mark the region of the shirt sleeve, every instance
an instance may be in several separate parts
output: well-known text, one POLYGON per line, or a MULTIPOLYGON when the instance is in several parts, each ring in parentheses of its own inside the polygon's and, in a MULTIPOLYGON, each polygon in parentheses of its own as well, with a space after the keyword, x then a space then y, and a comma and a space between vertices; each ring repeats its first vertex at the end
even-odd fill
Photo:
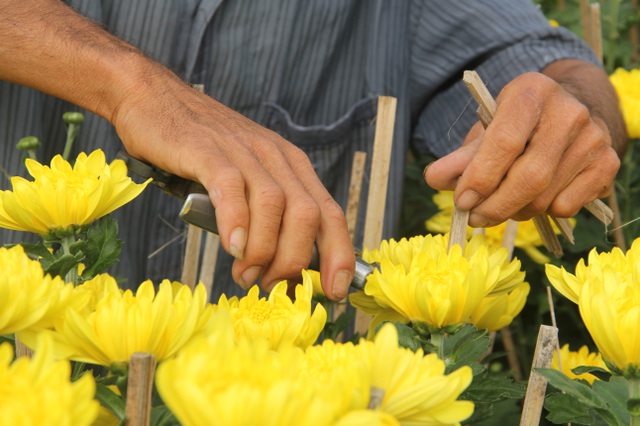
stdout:
POLYGON ((477 120, 476 111, 477 105, 462 81, 462 73, 466 70, 476 70, 493 96, 497 96, 503 87, 515 77, 528 71, 539 71, 555 61, 568 58, 579 59, 599 64, 599 60, 585 43, 567 29, 553 27, 533 3, 527 0, 496 0, 490 1, 471 1, 439 2, 443 7, 433 14, 435 6, 427 7, 413 23, 415 29, 412 52, 411 92, 421 95, 412 99, 413 120, 414 125, 412 139, 413 146, 419 153, 429 153, 438 157, 445 155, 459 147, 470 128, 477 120))

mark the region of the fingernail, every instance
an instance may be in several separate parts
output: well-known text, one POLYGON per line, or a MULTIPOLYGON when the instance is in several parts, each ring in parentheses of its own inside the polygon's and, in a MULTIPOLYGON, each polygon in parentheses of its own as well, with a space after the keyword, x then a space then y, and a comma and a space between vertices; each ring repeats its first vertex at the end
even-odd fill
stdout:
POLYGON ((475 228, 485 228, 491 225, 490 221, 485 217, 476 213, 471 213, 469 217, 469 225, 475 228))
POLYGON ((457 198, 456 206, 459 210, 464 211, 469 211, 475 207, 479 202, 481 198, 479 194, 472 190, 466 190, 457 198))
POLYGON ((247 237, 245 229, 241 227, 238 227, 233 230, 230 236, 230 247, 229 249, 232 256, 237 259, 243 259, 244 251, 246 244, 247 237))
POLYGON ((426 176, 428 169, 434 162, 433 160, 432 162, 428 163, 425 167, 423 171, 423 177, 425 180, 426 182, 426 176))
POLYGON ((345 298, 348 292, 350 284, 352 280, 352 274, 347 270, 343 270, 336 273, 333 284, 332 289, 332 293, 335 299, 341 299, 345 298))
POLYGON ((252 266, 247 269, 242 275, 240 279, 240 283, 239 283, 242 288, 246 290, 250 288, 255 284, 259 277, 262 271, 262 266, 252 266))

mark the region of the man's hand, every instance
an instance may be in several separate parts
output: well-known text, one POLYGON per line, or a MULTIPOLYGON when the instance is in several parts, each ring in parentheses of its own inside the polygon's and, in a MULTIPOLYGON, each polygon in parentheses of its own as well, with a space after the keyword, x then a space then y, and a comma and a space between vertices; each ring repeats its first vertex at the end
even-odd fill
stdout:
POLYGON ((425 179, 430 186, 440 190, 455 190, 455 203, 462 211, 471 211, 469 222, 473 227, 484 227, 496 225, 508 219, 525 220, 546 212, 557 217, 572 217, 587 203, 608 194, 620 164, 616 150, 624 152, 624 126, 615 95, 605 74, 594 66, 580 61, 566 60, 551 64, 543 73, 528 73, 520 76, 507 85, 497 97, 497 114, 485 131, 479 122, 469 132, 462 147, 430 165, 425 172, 425 179), (585 105, 584 100, 596 99, 596 103, 585 105), (574 84, 574 78, 582 83, 574 84))
POLYGON ((261 276, 264 289, 269 290, 281 279, 294 277, 309 265, 315 240, 321 257, 321 276, 331 278, 323 281, 324 292, 336 300, 346 296, 355 264, 354 252, 342 210, 319 180, 307 156, 299 149, 277 135, 173 78, 168 77, 152 81, 151 85, 141 81, 122 102, 112 120, 129 153, 179 175, 201 182, 208 191, 216 212, 216 217, 223 247, 236 258, 232 271, 234 280, 247 289, 261 276))
POLYGON ((180 176, 198 181, 205 186, 216 209, 217 222, 223 247, 236 258, 232 273, 235 280, 246 288, 261 276, 264 289, 269 290, 278 280, 296 277, 310 261, 314 240, 319 248, 324 293, 336 300, 345 297, 355 268, 355 256, 343 213, 319 180, 305 154, 279 136, 191 88, 163 66, 147 58, 134 47, 113 36, 57 0, 6 0, 0 8, 0 78, 37 89, 79 105, 107 119, 115 126, 129 153, 180 176))

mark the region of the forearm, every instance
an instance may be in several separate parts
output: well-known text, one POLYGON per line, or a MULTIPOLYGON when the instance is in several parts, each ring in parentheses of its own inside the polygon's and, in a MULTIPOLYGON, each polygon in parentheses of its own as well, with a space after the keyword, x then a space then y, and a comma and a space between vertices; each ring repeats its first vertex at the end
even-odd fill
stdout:
POLYGON ((574 96, 589 108, 592 115, 599 118, 606 124, 611 138, 612 145, 621 159, 626 149, 628 140, 626 128, 623 117, 620 111, 618 97, 605 72, 595 65, 584 61, 570 59, 555 61, 544 69, 543 73, 559 83, 574 96))
POLYGON ((27 86, 69 101, 112 121, 118 107, 130 91, 149 74, 156 72, 169 73, 164 68, 148 60, 134 47, 111 35, 58 0, 5 0, 0 8, 0 79, 27 86))

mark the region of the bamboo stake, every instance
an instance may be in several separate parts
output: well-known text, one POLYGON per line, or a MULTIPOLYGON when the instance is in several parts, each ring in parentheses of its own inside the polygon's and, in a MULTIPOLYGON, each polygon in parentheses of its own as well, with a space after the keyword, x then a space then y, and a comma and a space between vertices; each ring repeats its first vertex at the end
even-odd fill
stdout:
MULTIPOLYGON (((187 228, 187 234, 185 251, 183 263, 183 268, 181 278, 181 283, 188 285, 193 290, 197 284, 196 279, 198 273, 200 257, 201 245, 203 230, 188 223, 187 228)), ((204 93, 204 85, 198 84, 193 84, 192 88, 201 93, 204 93)))
POLYGON ((125 410, 125 424, 128 426, 145 426, 149 425, 151 416, 151 396, 156 362, 154 356, 148 353, 138 352, 133 354, 130 360, 127 387, 127 396, 125 410))
POLYGON ((364 235, 364 248, 373 249, 378 247, 382 239, 383 222, 386 203, 388 180, 396 112, 397 98, 381 96, 378 101, 378 111, 371 166, 371 177, 369 185, 368 199, 364 235))
POLYGON ((550 326, 541 325, 538 336, 531 372, 529 378, 520 425, 523 426, 535 426, 539 425, 543 405, 546 391, 547 380, 534 370, 538 368, 549 368, 557 345, 557 341, 558 329, 550 326))
MULTIPOLYGON (((371 165, 371 178, 369 184, 369 189, 364 234, 363 248, 376 249, 381 243, 389 173, 390 162, 393 140, 397 102, 396 98, 381 95, 378 99, 378 109, 376 119, 376 127, 371 165)), ((372 318, 360 310, 356 310, 356 315, 354 331, 363 334, 367 331, 372 318)))
POLYGON ((16 336, 15 337, 14 344, 15 348, 15 352, 16 358, 25 357, 30 357, 33 355, 33 351, 28 347, 16 336))
MULTIPOLYGON (((357 221, 360 203, 367 153, 362 151, 357 151, 354 154, 346 212, 346 220, 352 243, 355 239, 355 235, 357 227, 357 221)), ((334 304, 333 314, 332 318, 335 323, 338 317, 347 311, 347 302, 344 298, 343 300, 334 304)), ((335 340, 340 343, 343 339, 344 333, 342 332, 337 335, 335 340)))
POLYGON ((346 212, 346 219, 348 228, 352 242, 355 240, 355 234, 357 227, 357 219, 359 211, 363 180, 367 154, 363 151, 359 151, 354 153, 349 191, 346 212))
POLYGON ((185 253, 183 263, 183 268, 181 278, 181 283, 188 285, 193 290, 196 285, 196 279, 198 271, 203 230, 193 225, 189 224, 187 228, 187 235, 185 253))
POLYGON ((454 204, 453 210, 451 226, 449 236, 449 241, 448 250, 450 251, 452 247, 456 244, 460 246, 463 252, 466 244, 466 238, 468 225, 468 221, 470 213, 469 211, 464 212, 459 210, 454 204))
MULTIPOLYGON (((517 347, 515 343, 511 332, 509 326, 501 328, 500 332, 504 348, 507 355, 507 359, 510 369, 513 373, 513 376, 516 381, 522 380, 523 375, 518 356, 517 347)), ((519 222, 512 220, 507 220, 502 242, 502 246, 508 250, 508 257, 511 261, 513 255, 519 222)))
POLYGON ((590 5, 590 30, 591 46, 598 57, 602 62, 603 58, 602 36, 601 23, 600 4, 596 2, 590 5))
POLYGON ((590 11, 589 0, 580 0, 581 21, 583 33, 583 38, 587 43, 588 45, 593 47, 591 37, 590 28, 591 30, 590 21, 590 11))
POLYGON ((205 243, 202 259, 202 264, 200 270, 199 280, 198 281, 203 283, 207 292, 207 301, 211 296, 219 250, 220 246, 220 237, 214 233, 206 232, 205 243))
POLYGON ((507 249, 509 253, 509 259, 512 259, 513 255, 519 222, 509 219, 506 223, 505 231, 503 237, 501 246, 507 249))

